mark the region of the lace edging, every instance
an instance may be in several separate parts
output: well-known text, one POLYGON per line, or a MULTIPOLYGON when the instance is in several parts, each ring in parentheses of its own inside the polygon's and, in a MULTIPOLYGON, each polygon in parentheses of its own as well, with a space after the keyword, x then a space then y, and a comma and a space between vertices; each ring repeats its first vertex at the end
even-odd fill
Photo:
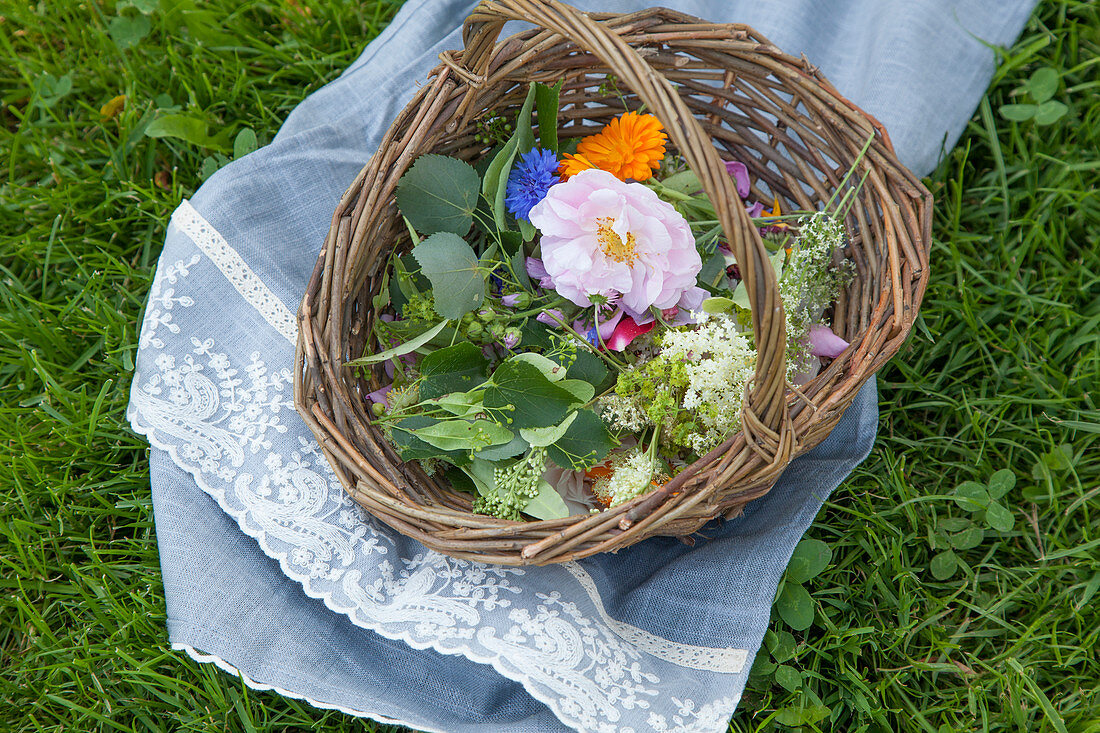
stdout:
POLYGON ((171 220, 215 265, 225 276, 241 296, 274 328, 293 344, 297 338, 297 324, 294 315, 286 306, 252 270, 237 251, 229 245, 222 236, 185 198, 172 215, 171 220))
POLYGON ((219 656, 198 651, 194 646, 174 641, 171 645, 172 650, 185 652, 191 659, 201 664, 212 664, 232 676, 238 676, 248 688, 259 691, 271 691, 288 698, 303 701, 317 709, 334 710, 355 717, 371 719, 384 724, 397 725, 433 733, 447 733, 441 729, 426 728, 422 725, 382 715, 376 712, 359 710, 331 703, 323 702, 278 686, 254 680, 242 671, 219 656))

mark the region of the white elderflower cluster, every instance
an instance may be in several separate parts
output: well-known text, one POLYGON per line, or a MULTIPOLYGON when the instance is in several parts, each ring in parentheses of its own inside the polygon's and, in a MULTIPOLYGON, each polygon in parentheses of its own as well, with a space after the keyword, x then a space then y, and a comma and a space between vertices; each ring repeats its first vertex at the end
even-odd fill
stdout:
POLYGON ((635 450, 612 464, 610 476, 597 482, 593 490, 610 508, 652 491, 655 466, 654 460, 647 452, 635 450))
POLYGON ((783 270, 778 285, 786 318, 788 341, 788 379, 798 370, 805 357, 805 338, 811 326, 820 319, 822 313, 836 298, 840 290, 851 279, 850 262, 846 262, 839 268, 831 267, 834 253, 845 246, 845 232, 842 220, 831 216, 825 212, 818 212, 800 220, 798 237, 791 250, 789 260, 783 270))
POLYGON ((662 357, 669 359, 684 359, 689 382, 680 406, 695 413, 695 422, 704 429, 693 432, 689 439, 695 452, 702 455, 718 445, 730 434, 740 427, 742 402, 745 386, 754 375, 756 354, 752 341, 741 331, 735 318, 725 314, 697 313, 697 327, 687 330, 671 330, 663 336, 662 357))
MULTIPOLYGON (((635 433, 640 431, 649 424, 649 419, 638 406, 636 400, 616 394, 610 394, 599 399, 598 404, 600 415, 614 430, 625 431, 635 433)), ((635 367, 630 367, 627 371, 631 370, 635 367)))

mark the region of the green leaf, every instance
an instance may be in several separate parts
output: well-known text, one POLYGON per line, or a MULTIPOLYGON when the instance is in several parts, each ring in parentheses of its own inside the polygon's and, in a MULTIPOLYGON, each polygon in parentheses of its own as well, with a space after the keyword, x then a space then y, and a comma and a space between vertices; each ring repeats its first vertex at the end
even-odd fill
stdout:
POLYGON ((1009 469, 1000 469, 992 475, 988 483, 988 494, 993 499, 999 499, 1008 493, 1016 484, 1016 478, 1014 473, 1009 469))
POLYGON ((799 583, 788 581, 784 583, 783 589, 776 601, 776 608, 781 619, 789 626, 795 630, 801 631, 810 627, 813 623, 815 612, 813 601, 808 591, 799 583))
POLYGON ((481 185, 482 194, 492 205, 492 211, 497 229, 502 230, 506 229, 504 200, 506 192, 507 177, 516 154, 518 145, 518 139, 514 134, 495 156, 487 169, 481 185))
POLYGON ((732 311, 736 301, 729 298, 720 296, 716 296, 707 298, 703 300, 701 306, 704 312, 712 314, 722 314, 732 311))
POLYGON ((942 529, 948 532, 959 532, 973 526, 973 522, 970 519, 958 517, 949 517, 937 520, 937 529, 942 529))
POLYGON ((517 456, 526 452, 530 446, 517 431, 512 440, 505 444, 492 446, 475 451, 475 456, 486 461, 496 461, 517 456))
POLYGON ((575 361, 570 366, 567 373, 568 378, 582 380, 591 384, 598 390, 604 385, 608 378, 609 372, 603 361, 592 353, 582 348, 578 348, 575 361))
POLYGON ((1037 109, 1037 105, 1027 104, 1007 104, 1001 106, 999 110, 1001 116, 1007 120, 1021 122, 1029 120, 1035 116, 1037 109))
POLYGON ((158 8, 159 0, 122 0, 116 5, 116 9, 121 9, 127 7, 133 7, 141 13, 145 15, 150 15, 158 8))
POLYGON ((558 363, 540 354, 532 352, 524 352, 509 358, 508 361, 513 362, 530 364, 538 369, 550 382, 558 382, 564 379, 567 374, 567 370, 558 363))
POLYGON ((1043 126, 1052 124, 1062 118, 1068 112, 1068 107, 1064 104, 1060 102, 1051 100, 1043 103, 1036 110, 1034 119, 1037 125, 1043 126))
POLYGON ((573 412, 557 426, 542 428, 529 428, 521 429, 519 432, 523 439, 529 443, 531 447, 547 447, 562 438, 568 429, 575 420, 578 414, 577 412, 573 412))
POLYGON ((233 147, 233 155, 234 159, 240 158, 256 150, 258 146, 257 136, 251 128, 247 127, 240 130, 235 137, 233 147))
POLYGON ((809 705, 807 706, 788 706, 777 711, 774 720, 782 725, 792 727, 813 725, 827 718, 831 713, 831 709, 823 705, 809 705))
POLYGON ((766 677, 772 674, 778 666, 772 662, 764 654, 758 654, 756 657, 750 670, 750 676, 759 677, 766 677))
POLYGON ((56 77, 48 73, 44 73, 35 79, 34 87, 37 97, 37 105, 46 108, 51 108, 61 99, 70 93, 72 89, 72 79, 70 74, 66 74, 60 77, 56 77))
POLYGON ((495 371, 485 392, 484 403, 489 413, 497 420, 514 428, 548 427, 559 424, 566 416, 575 400, 572 394, 553 383, 536 367, 527 362, 509 360, 501 364, 495 371))
POLYGON ((511 266, 518 283, 521 286, 526 290, 533 291, 534 289, 526 269, 526 255, 521 245, 511 257, 511 266))
MULTIPOLYGON (((454 392, 435 398, 421 400, 423 405, 437 407, 459 417, 473 417, 485 410, 481 401, 483 396, 483 391, 475 391, 470 393, 454 392)), ((421 389, 421 397, 423 393, 421 389)))
POLYGON ((686 170, 675 174, 661 181, 661 185, 682 194, 691 195, 702 191, 703 187, 696 173, 691 170, 686 170))
POLYGON ((945 580, 954 575, 958 567, 958 561, 957 557, 953 551, 948 550, 935 555, 930 562, 930 570, 934 578, 938 580, 945 580))
POLYGON ((789 632, 784 630, 776 634, 774 642, 769 649, 774 660, 780 663, 785 662, 794 657, 796 641, 793 635, 789 632))
POLYGON ((403 214, 420 233, 427 234, 448 232, 461 237, 469 231, 473 221, 472 215, 478 203, 479 177, 471 165, 457 159, 441 155, 421 155, 399 180, 396 196, 397 204, 403 214))
POLYGON ((469 342, 462 342, 457 344, 434 351, 423 358, 420 364, 420 372, 424 378, 420 385, 419 394, 422 400, 435 399, 451 393, 468 391, 484 382, 488 372, 489 363, 480 348, 469 342))
POLYGON ((574 470, 585 470, 601 462, 616 443, 603 422, 592 409, 584 409, 577 412, 577 417, 569 427, 564 436, 548 448, 548 455, 559 467, 574 470))
POLYGON ((479 265, 479 260, 471 247, 460 237, 450 232, 438 232, 425 239, 413 249, 412 254, 421 267, 421 271, 432 284, 436 312, 445 318, 456 320, 481 305, 485 292, 485 279, 479 265))
POLYGON ((492 462, 478 458, 474 458, 468 466, 462 467, 462 470, 472 479, 479 494, 486 495, 497 491, 495 473, 496 466, 492 462))
POLYGON ((802 685, 802 675, 793 667, 786 665, 780 665, 775 671, 775 679, 778 684, 790 692, 796 692, 802 685))
POLYGON ((511 441, 513 433, 495 422, 484 420, 475 420, 471 422, 459 419, 451 419, 437 422, 435 424, 411 431, 418 438, 428 444, 445 451, 471 451, 480 446, 503 445, 511 441))
POLYGON ((564 79, 560 79, 553 87, 540 83, 535 83, 536 106, 539 131, 539 140, 542 148, 558 153, 558 125, 559 97, 564 79))
POLYGON ((748 297, 747 288, 743 282, 737 285, 732 297, 732 302, 741 308, 748 310, 751 310, 751 304, 748 297))
POLYGON ((984 509, 990 500, 986 486, 972 481, 967 481, 956 487, 954 499, 955 503, 962 508, 972 512, 984 509))
POLYGON ((417 437, 413 431, 426 428, 439 422, 435 418, 419 415, 414 415, 398 422, 392 426, 392 442, 404 460, 412 460, 430 458, 445 458, 456 465, 460 465, 468 462, 467 451, 445 451, 429 444, 417 437))
POLYGON ((588 382, 582 380, 566 379, 558 383, 558 386, 568 391, 574 396, 576 404, 587 404, 593 397, 595 393, 595 387, 588 382))
POLYGON ((160 138, 167 137, 176 138, 201 147, 207 147, 210 141, 207 131, 207 123, 203 120, 186 115, 175 114, 159 117, 149 124, 145 131, 145 135, 152 138, 160 138))
POLYGON ((998 531, 1005 532, 1011 531, 1015 525, 1015 520, 1013 515, 1007 508, 996 502, 991 502, 986 508, 985 519, 989 526, 998 531))
POLYGON ((554 487, 544 480, 540 480, 538 486, 540 492, 523 507, 522 512, 537 519, 544 520, 557 519, 569 516, 570 512, 568 507, 561 496, 554 487))
POLYGON ((724 278, 726 268, 725 257, 720 252, 716 252, 706 258, 700 271, 697 277, 698 281, 706 286, 714 288, 719 286, 724 278))
POLYGON ((1040 104, 1052 98, 1057 90, 1059 83, 1059 77, 1058 73, 1055 69, 1048 67, 1044 67, 1034 71, 1027 83, 1028 92, 1033 99, 1040 104))
POLYGON ((517 218, 517 223, 519 226, 522 237, 525 242, 529 242, 534 240, 538 233, 538 231, 527 219, 517 218))
POLYGON ((828 545, 823 541, 815 539, 804 539, 796 546, 787 570, 787 579, 799 583, 804 583, 820 574, 827 566, 831 560, 832 552, 828 545))
POLYGON ((950 536, 950 544, 955 550, 964 551, 980 545, 984 538, 984 530, 974 525, 969 528, 950 536))
POLYGON ((399 345, 373 355, 365 356, 353 361, 347 362, 346 366, 363 366, 381 362, 410 353, 425 345, 447 325, 447 321, 443 321, 427 331, 399 345))
POLYGON ((524 102, 517 116, 514 135, 517 139, 517 155, 521 155, 530 151, 535 145, 535 139, 532 124, 532 116, 537 94, 535 84, 531 84, 524 102))
POLYGON ((136 45, 150 33, 151 27, 150 21, 144 14, 134 16, 117 16, 111 19, 108 24, 109 35, 120 50, 126 50, 136 45))

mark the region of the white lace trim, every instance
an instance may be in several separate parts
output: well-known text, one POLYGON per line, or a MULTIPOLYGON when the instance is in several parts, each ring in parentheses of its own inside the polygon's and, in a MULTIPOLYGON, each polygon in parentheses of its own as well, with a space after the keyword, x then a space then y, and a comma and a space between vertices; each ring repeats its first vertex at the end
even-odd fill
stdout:
POLYGON ((301 700, 316 708, 337 711, 356 717, 367 718, 386 724, 403 726, 432 733, 447 733, 440 729, 426 728, 421 725, 398 719, 388 717, 375 712, 368 712, 333 704, 322 702, 278 686, 264 683, 251 678, 238 668, 216 655, 203 653, 189 645, 177 642, 170 645, 173 650, 185 652, 194 661, 204 664, 213 664, 223 671, 233 676, 238 676, 248 688, 259 691, 271 691, 288 698, 301 700))
POLYGON ((639 650, 678 666, 724 674, 736 674, 742 672, 748 657, 748 650, 733 648, 713 648, 675 643, 646 631, 613 618, 606 612, 601 596, 593 578, 583 567, 573 560, 562 564, 578 581, 590 598, 600 616, 613 632, 639 650))
POLYGON ((252 270, 236 250, 229 246, 224 238, 185 198, 171 216, 171 222, 181 229, 211 260, 230 282, 240 295, 274 328, 292 343, 297 340, 297 323, 293 313, 252 270))

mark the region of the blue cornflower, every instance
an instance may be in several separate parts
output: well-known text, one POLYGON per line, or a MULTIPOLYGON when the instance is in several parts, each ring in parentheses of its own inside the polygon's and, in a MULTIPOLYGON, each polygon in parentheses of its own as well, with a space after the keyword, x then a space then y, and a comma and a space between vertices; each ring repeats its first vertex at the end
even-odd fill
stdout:
POLYGON ((532 208, 544 198, 549 188, 560 181, 557 172, 559 163, 552 151, 534 148, 521 156, 519 161, 513 166, 507 182, 505 202, 507 210, 517 218, 527 219, 532 208))

